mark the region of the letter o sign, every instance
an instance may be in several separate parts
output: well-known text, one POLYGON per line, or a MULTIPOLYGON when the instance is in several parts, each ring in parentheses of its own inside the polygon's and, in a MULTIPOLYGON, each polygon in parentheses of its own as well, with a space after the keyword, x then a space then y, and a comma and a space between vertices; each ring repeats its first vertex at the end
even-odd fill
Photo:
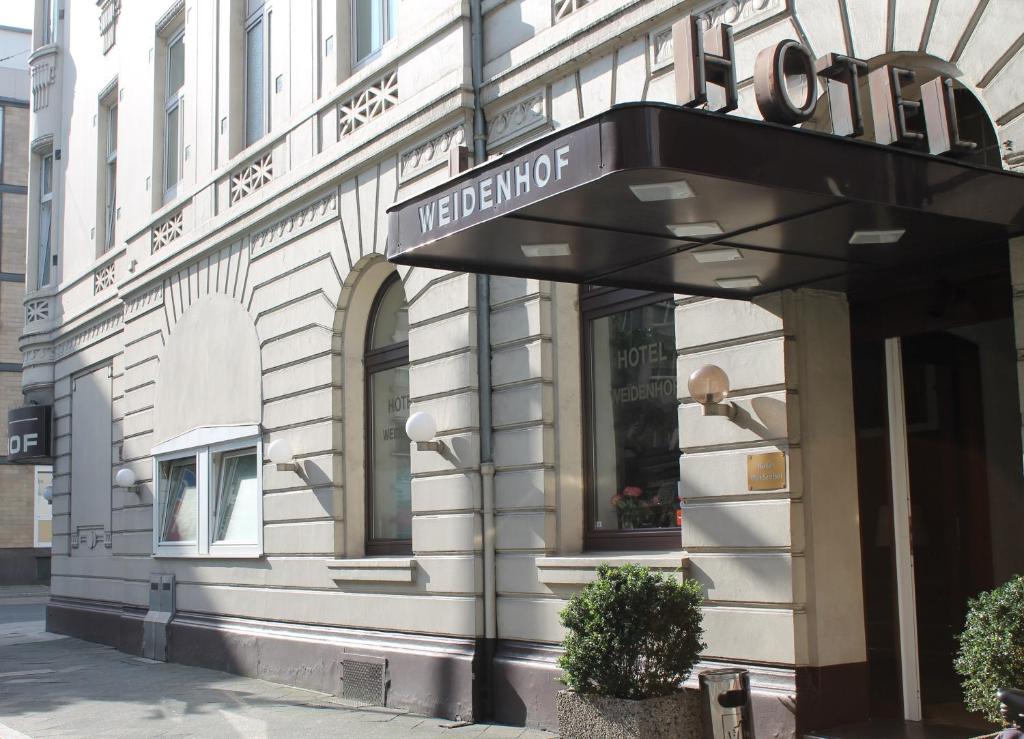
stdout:
POLYGON ((817 83, 814 61, 808 49, 797 41, 789 39, 763 50, 757 56, 754 76, 755 96, 758 107, 766 121, 788 125, 794 125, 808 120, 814 112, 817 101, 817 83), (805 91, 804 100, 798 104, 792 100, 791 88, 797 86, 802 81, 805 91))

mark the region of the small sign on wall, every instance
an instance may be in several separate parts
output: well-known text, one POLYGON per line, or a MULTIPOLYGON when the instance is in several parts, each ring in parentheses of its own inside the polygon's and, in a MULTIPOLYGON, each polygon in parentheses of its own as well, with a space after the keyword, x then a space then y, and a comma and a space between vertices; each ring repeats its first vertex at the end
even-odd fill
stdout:
POLYGON ((747 467, 748 491, 771 491, 784 489, 787 485, 786 466, 786 460, 785 453, 780 451, 767 453, 751 454, 747 456, 747 467))
POLYGON ((51 454, 51 406, 35 405, 8 410, 8 430, 9 438, 7 454, 8 461, 14 462, 43 459, 48 459, 51 454))

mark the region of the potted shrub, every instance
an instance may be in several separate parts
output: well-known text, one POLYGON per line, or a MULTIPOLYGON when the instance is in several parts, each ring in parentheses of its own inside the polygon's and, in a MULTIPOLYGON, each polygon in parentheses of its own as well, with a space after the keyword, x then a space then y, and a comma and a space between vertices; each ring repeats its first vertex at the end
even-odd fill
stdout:
POLYGON ((564 672, 562 680, 570 689, 558 692, 557 709, 561 737, 566 739, 671 737, 675 739, 700 739, 700 720, 698 693, 684 690, 682 686, 706 646, 702 640, 701 586, 691 580, 679 581, 637 565, 628 564, 617 567, 599 566, 597 579, 574 596, 561 613, 561 622, 567 631, 559 664, 564 672))
POLYGON ((1024 577, 1017 575, 1006 583, 969 601, 965 628, 959 636, 960 648, 955 661, 955 669, 963 677, 964 701, 970 710, 981 713, 993 723, 1002 723, 996 691, 1000 688, 1024 688, 1024 577))

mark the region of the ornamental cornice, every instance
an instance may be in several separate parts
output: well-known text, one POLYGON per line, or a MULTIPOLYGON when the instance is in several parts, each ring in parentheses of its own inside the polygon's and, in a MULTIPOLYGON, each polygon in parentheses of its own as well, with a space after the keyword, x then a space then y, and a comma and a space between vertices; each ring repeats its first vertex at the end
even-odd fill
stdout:
POLYGON ((262 229, 252 232, 249 237, 250 258, 255 258, 338 217, 338 191, 334 189, 325 195, 292 212, 262 229))

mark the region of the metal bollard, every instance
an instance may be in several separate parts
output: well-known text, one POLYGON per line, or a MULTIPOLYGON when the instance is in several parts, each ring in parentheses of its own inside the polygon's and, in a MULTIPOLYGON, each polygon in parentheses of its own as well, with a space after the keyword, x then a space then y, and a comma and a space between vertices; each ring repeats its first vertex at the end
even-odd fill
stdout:
POLYGON ((713 739, 755 739, 751 702, 748 670, 735 668, 724 668, 704 671, 698 675, 702 704, 704 708, 704 725, 709 729, 708 738, 713 739))

